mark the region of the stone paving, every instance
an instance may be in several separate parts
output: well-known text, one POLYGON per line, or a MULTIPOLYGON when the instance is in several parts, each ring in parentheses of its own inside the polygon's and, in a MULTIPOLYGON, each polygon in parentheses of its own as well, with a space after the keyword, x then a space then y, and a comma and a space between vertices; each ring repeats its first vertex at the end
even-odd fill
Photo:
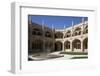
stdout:
POLYGON ((35 56, 33 55, 29 55, 29 59, 30 57, 33 61, 46 60, 51 60, 49 59, 58 60, 63 60, 70 59, 74 57, 83 57, 88 55, 75 55, 63 54, 58 54, 62 51, 57 51, 59 52, 55 52, 47 54, 43 54, 35 56))

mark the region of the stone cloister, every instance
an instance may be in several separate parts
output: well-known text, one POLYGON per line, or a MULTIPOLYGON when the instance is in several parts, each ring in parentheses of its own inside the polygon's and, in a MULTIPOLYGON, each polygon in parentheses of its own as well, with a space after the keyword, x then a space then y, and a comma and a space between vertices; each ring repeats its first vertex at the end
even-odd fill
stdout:
POLYGON ((88 25, 87 20, 86 22, 78 24, 79 25, 75 25, 71 27, 63 29, 57 29, 55 35, 56 33, 55 40, 56 40, 55 44, 56 50, 68 51, 79 52, 87 52, 88 46, 88 25))

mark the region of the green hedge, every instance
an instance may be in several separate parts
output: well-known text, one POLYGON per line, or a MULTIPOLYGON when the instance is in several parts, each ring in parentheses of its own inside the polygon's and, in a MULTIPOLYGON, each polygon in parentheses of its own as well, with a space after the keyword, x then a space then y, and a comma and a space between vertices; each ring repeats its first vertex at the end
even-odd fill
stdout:
POLYGON ((88 53, 84 52, 60 52, 60 54, 64 54, 75 55, 88 55, 88 53))
POLYGON ((73 57, 70 59, 84 59, 89 57, 86 56, 82 56, 84 57, 73 57))

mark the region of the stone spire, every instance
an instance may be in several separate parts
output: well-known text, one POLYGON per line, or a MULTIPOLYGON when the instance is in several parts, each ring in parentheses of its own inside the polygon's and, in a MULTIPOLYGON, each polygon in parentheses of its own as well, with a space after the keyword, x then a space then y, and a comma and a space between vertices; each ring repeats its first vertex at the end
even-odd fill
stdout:
POLYGON ((64 30, 66 28, 65 24, 64 26, 64 30))
POLYGON ((72 26, 71 36, 73 36, 74 26, 73 20, 71 24, 72 26))
POLYGON ((52 31, 54 29, 54 25, 52 23, 52 31))
POLYGON ((44 20, 42 20, 42 30, 44 30, 44 20))
POLYGON ((84 16, 82 19, 82 23, 84 23, 85 19, 84 21, 84 16))
POLYGON ((72 22, 72 28, 74 25, 73 20, 72 22))

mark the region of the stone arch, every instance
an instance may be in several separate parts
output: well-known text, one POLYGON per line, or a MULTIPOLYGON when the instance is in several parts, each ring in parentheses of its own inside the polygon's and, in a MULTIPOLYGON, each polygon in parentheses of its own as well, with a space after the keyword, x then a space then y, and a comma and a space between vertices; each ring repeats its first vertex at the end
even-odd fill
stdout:
POLYGON ((87 51, 88 47, 88 38, 85 38, 83 41, 83 51, 87 51))
POLYGON ((56 32, 55 34, 55 38, 63 38, 63 33, 61 32, 56 32))
POLYGON ((33 28, 32 31, 32 35, 42 35, 42 30, 37 28, 33 28))
POLYGON ((71 32, 72 31, 68 30, 65 35, 64 37, 66 38, 71 36, 71 32))
POLYGON ((39 39, 36 39, 32 41, 32 50, 35 52, 42 52, 43 48, 43 41, 39 39))
POLYGON ((72 51, 79 51, 81 48, 81 41, 79 39, 75 39, 74 41, 73 39, 72 46, 72 51))
POLYGON ((83 34, 89 33, 88 32, 88 26, 86 26, 83 30, 83 34))
POLYGON ((55 43, 55 51, 61 51, 62 50, 62 46, 63 46, 62 42, 58 41, 56 42, 55 43))
POLYGON ((52 51, 53 43, 52 41, 46 40, 45 43, 45 50, 50 51, 52 51))
POLYGON ((45 34, 46 37, 52 37, 52 33, 48 31, 46 31, 45 34))
POLYGON ((64 42, 64 49, 65 51, 69 51, 71 48, 70 44, 71 46, 70 40, 69 42, 68 40, 64 42))
POLYGON ((73 36, 81 35, 81 29, 82 28, 78 27, 74 30, 73 36))

